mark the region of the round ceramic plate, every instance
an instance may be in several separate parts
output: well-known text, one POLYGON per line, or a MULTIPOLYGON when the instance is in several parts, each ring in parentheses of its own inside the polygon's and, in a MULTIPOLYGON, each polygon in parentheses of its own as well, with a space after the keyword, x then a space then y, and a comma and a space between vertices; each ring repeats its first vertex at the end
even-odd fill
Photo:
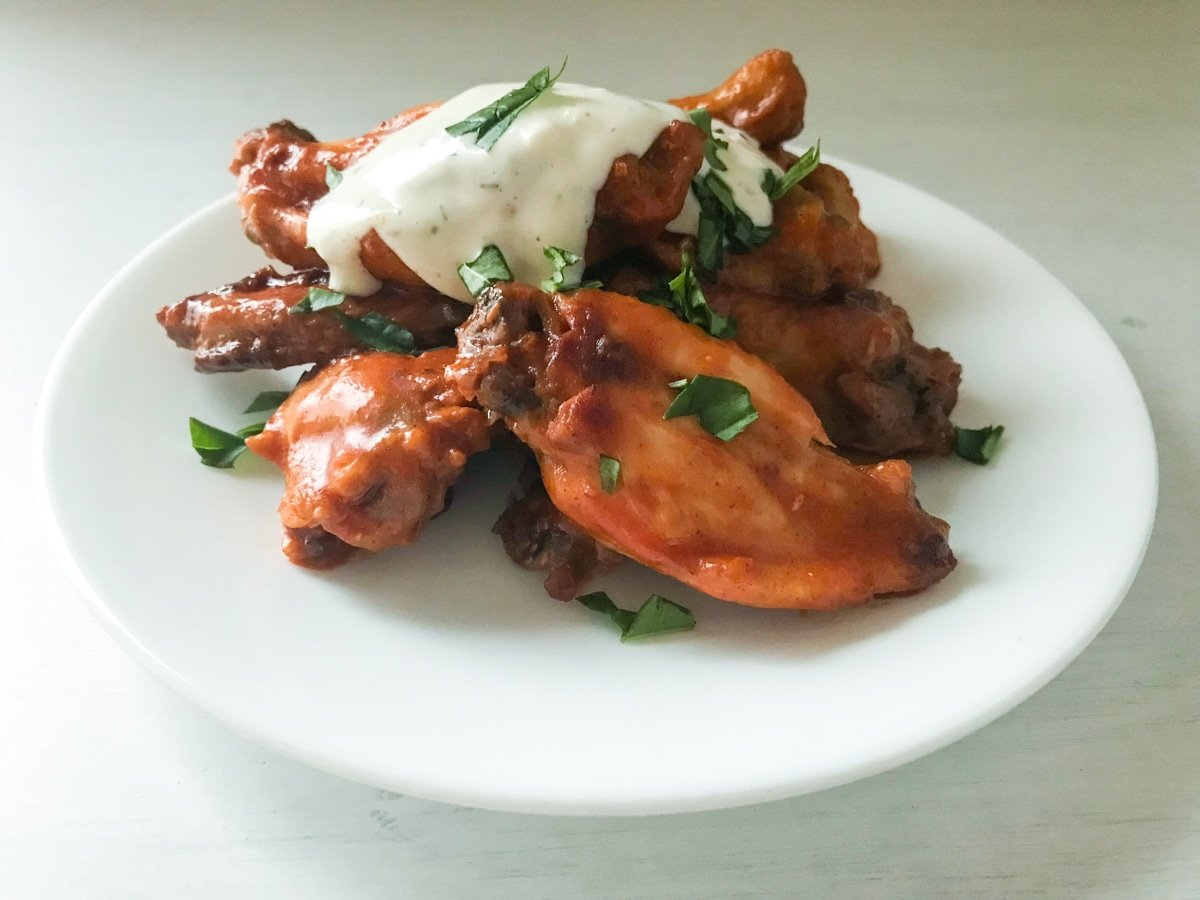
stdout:
POLYGON ((1059 672, 1098 632, 1126 592, 1149 538, 1156 498, 1156 459, 1147 411, 1128 369, 1107 335, 1074 296, 1030 258, 978 222, 917 190, 860 167, 846 166, 880 241, 885 270, 876 285, 910 310, 920 341, 952 350, 966 373, 955 422, 968 428, 1002 422, 1007 428, 998 456, 985 468, 952 457, 916 466, 918 494, 925 508, 949 521, 959 567, 924 594, 830 614, 754 610, 712 600, 631 563, 598 584, 628 608, 657 591, 693 609, 698 623, 693 632, 626 645, 606 617, 546 598, 538 576, 513 566, 490 530, 512 483, 512 458, 496 451, 472 461, 452 505, 412 547, 359 558, 328 574, 289 565, 279 551, 279 472, 247 454, 233 471, 203 468, 189 445, 188 415, 231 429, 251 421, 239 412, 259 390, 289 387, 295 374, 198 375, 152 318, 159 306, 243 275, 263 262, 241 235, 235 204, 227 198, 186 221, 130 263, 90 305, 66 339, 47 380, 38 431, 41 474, 53 541, 94 610, 127 650, 168 683, 240 732, 313 765, 396 791, 468 805, 542 813, 639 814, 718 808, 800 794, 880 772, 952 742, 1012 708, 1059 672))

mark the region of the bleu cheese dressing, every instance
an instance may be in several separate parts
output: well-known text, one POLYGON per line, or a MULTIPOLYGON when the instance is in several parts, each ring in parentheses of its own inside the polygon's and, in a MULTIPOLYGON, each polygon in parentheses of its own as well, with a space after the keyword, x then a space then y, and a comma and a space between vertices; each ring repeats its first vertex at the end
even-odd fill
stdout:
MULTIPOLYGON (((557 83, 516 116, 508 130, 487 151, 476 146, 473 136, 454 137, 445 130, 520 85, 494 84, 469 89, 386 139, 344 173, 341 182, 309 210, 307 240, 331 268, 330 288, 352 295, 373 294, 381 285, 360 262, 360 241, 372 230, 414 272, 439 292, 469 303, 474 301, 456 270, 491 244, 500 248, 516 280, 535 284, 550 275, 553 267, 543 250, 552 245, 583 257, 597 193, 608 178, 613 161, 626 154, 643 155, 666 126, 687 114, 667 104, 632 98, 589 86, 557 83)), ((738 204, 757 226, 771 224, 771 204, 760 187, 763 169, 781 172, 745 133, 713 122, 713 133, 729 146, 716 152, 728 168, 721 173, 738 204)), ((695 235, 699 220, 699 205, 691 195, 668 231, 695 235)), ((567 283, 580 280, 582 261, 566 271, 567 283)))

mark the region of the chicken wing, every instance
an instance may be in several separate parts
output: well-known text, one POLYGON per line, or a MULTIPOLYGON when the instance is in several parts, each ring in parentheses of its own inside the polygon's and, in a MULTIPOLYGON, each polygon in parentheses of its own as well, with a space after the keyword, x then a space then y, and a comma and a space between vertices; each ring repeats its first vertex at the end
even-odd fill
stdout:
POLYGON ((324 263, 316 252, 307 246, 307 213, 312 204, 328 191, 326 181, 327 165, 341 171, 369 152, 387 135, 422 117, 438 105, 427 104, 402 112, 363 135, 341 142, 318 142, 310 132, 286 120, 247 132, 236 142, 230 170, 238 176, 238 200, 242 213, 242 224, 247 237, 276 259, 298 268, 324 267, 324 263))
MULTIPOLYGON (((307 215, 313 204, 327 193, 326 164, 342 169, 373 149, 386 134, 419 118, 438 104, 432 104, 406 112, 362 137, 333 144, 317 142, 310 133, 286 121, 250 132, 238 141, 231 169, 239 174, 238 195, 245 234, 273 257, 295 267, 320 267, 326 264, 307 242, 307 215)), ((681 209, 703 159, 704 134, 687 121, 668 124, 641 158, 631 154, 615 159, 608 178, 596 196, 595 215, 589 230, 585 258, 589 265, 631 245, 644 243, 660 234, 681 209)), ((421 286, 425 284, 373 230, 361 241, 361 260, 369 272, 380 281, 421 286)))
MULTIPOLYGON (((439 104, 418 106, 389 120, 364 135, 339 142, 320 142, 309 132, 286 120, 247 133, 237 143, 230 169, 238 175, 238 196, 246 235, 274 258, 299 268, 318 267, 326 264, 307 242, 307 216, 312 204, 327 193, 326 166, 344 169, 373 149, 386 135, 419 119, 439 104)), ((597 195, 594 220, 589 230, 585 258, 588 264, 597 263, 626 247, 644 245, 661 236, 667 224, 677 217, 703 159, 704 135, 689 122, 671 123, 641 158, 629 154, 614 161, 609 177, 597 195)), ((706 107, 714 117, 749 132, 785 163, 787 154, 774 146, 798 132, 803 124, 806 86, 789 53, 773 49, 753 58, 713 92, 670 101, 684 110, 706 107)), ((420 285, 420 278, 372 231, 361 242, 361 260, 370 273, 382 281, 420 285)), ((670 241, 663 252, 670 254, 670 241)))
MULTIPOLYGON (((948 417, 956 404, 961 368, 945 350, 927 348, 916 341, 907 312, 882 293, 865 289, 825 295, 818 304, 796 304, 781 298, 704 282, 703 291, 708 304, 721 315, 735 317, 738 328, 733 338, 742 348, 770 363, 810 402, 837 449, 877 458, 917 455, 946 455, 953 451, 954 431, 948 417)), ((606 281, 612 290, 633 295, 652 287, 656 279, 645 270, 623 269, 606 281)))
MULTIPOLYGON (((313 269, 282 275, 268 267, 232 284, 186 298, 157 312, 157 319, 177 345, 194 351, 194 367, 201 372, 231 372, 254 368, 280 369, 292 366, 327 362, 337 357, 368 348, 328 312, 296 316, 289 312, 314 287, 327 287, 329 275, 325 270, 313 269)), ((454 343, 454 329, 465 317, 470 307, 440 295, 428 287, 386 286, 376 294, 366 298, 348 298, 339 309, 356 318, 374 311, 410 331, 419 349, 450 345, 454 343)))
MULTIPOLYGON (((725 253, 723 266, 717 276, 719 283, 732 288, 788 297, 796 302, 810 302, 831 288, 852 289, 864 286, 880 269, 877 237, 861 220, 859 205, 846 175, 831 165, 823 164, 773 205, 773 235, 765 243, 744 253, 725 253)), ((678 272, 684 247, 692 241, 689 237, 665 233, 649 245, 650 251, 664 268, 678 272)), ((791 156, 780 156, 785 167, 791 156)))
POLYGON ((250 450, 279 466, 285 473, 286 491, 279 510, 285 530, 284 551, 294 563, 320 569, 338 563, 345 555, 340 544, 376 551, 413 542, 425 524, 444 507, 447 489, 459 477, 468 457, 489 445, 489 423, 485 412, 468 404, 444 373, 455 352, 446 348, 414 357, 391 353, 367 353, 337 359, 302 381, 269 421, 263 433, 245 440, 250 450))
POLYGON ((586 290, 550 296, 524 285, 506 284, 490 288, 459 331, 459 357, 450 368, 464 396, 497 414, 537 454, 547 492, 556 507, 597 541, 713 596, 752 606, 826 609, 865 601, 876 595, 916 591, 944 577, 954 566, 944 523, 924 513, 914 500, 909 465, 896 459, 860 468, 834 455, 812 407, 767 364, 676 319, 668 310, 616 294, 586 290), (670 385, 699 374, 728 379, 746 387, 759 418, 730 440, 717 438, 694 417, 663 418, 676 393, 670 385), (600 487, 598 469, 600 454, 620 460, 619 480, 612 494, 600 487))
POLYGON ((798 135, 803 126, 806 97, 806 85, 789 52, 778 50, 768 50, 747 62, 718 87, 708 93, 675 99, 669 103, 686 110, 705 108, 715 118, 746 132, 766 148, 798 135))

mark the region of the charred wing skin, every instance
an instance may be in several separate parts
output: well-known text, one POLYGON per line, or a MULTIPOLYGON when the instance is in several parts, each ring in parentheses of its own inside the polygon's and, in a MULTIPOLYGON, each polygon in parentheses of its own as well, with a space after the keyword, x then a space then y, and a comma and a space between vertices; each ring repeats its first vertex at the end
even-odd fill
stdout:
MULTIPOLYGON (((186 298, 159 311, 156 318, 176 345, 194 351, 194 367, 201 372, 230 372, 259 368, 281 369, 296 365, 321 364, 338 357, 368 348, 346 330, 330 311, 298 316, 289 312, 314 287, 328 287, 328 271, 317 269, 282 275, 267 267, 241 281, 186 298)), ((370 297, 348 298, 339 309, 357 318, 374 311, 411 331, 419 349, 453 344, 455 328, 471 309, 426 287, 388 286, 370 297)))
POLYGON ((283 469, 287 488, 279 510, 285 530, 285 552, 297 564, 320 567, 338 563, 347 553, 339 544, 375 551, 413 543, 426 523, 444 507, 447 490, 460 475, 468 457, 489 445, 489 424, 484 412, 468 404, 444 375, 454 350, 434 350, 417 357, 388 353, 367 353, 337 359, 303 380, 269 421, 262 434, 246 439, 249 449, 283 469))
POLYGON ((745 131, 765 146, 775 145, 798 134, 803 128, 806 99, 806 85, 790 53, 780 50, 769 50, 755 57, 736 71, 722 84, 708 93, 674 99, 669 103, 686 110, 706 108, 714 118, 745 131))
POLYGON ((914 499, 908 464, 894 459, 866 468, 852 465, 833 453, 812 407, 766 363, 675 318, 667 311, 618 294, 586 290, 550 296, 522 285, 497 285, 459 330, 460 351, 451 371, 464 395, 503 416, 506 424, 536 452, 549 499, 570 520, 601 543, 715 597, 758 607, 825 609, 863 602, 877 595, 915 592, 947 575, 955 562, 946 540, 946 524, 924 513, 914 499), (662 419, 675 394, 668 383, 700 373, 730 379, 748 388, 760 418, 729 442, 704 431, 695 417, 662 419), (612 495, 601 489, 597 470, 600 453, 621 460, 621 483, 612 495), (506 385, 522 384, 519 394, 507 396, 506 385))
POLYGON ((551 502, 543 484, 536 462, 531 459, 521 476, 521 491, 510 498, 508 505, 493 527, 493 532, 500 537, 507 554, 516 564, 528 570, 547 572, 544 587, 550 596, 561 601, 569 601, 582 592, 592 579, 618 566, 625 558, 600 544, 563 515, 551 502))

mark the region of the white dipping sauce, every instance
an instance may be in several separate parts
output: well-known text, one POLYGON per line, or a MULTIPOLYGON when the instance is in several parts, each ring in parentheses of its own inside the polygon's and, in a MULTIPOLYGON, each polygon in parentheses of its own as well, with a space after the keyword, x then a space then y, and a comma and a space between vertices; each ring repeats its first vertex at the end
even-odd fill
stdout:
MULTIPOLYGON (((360 242, 372 229, 413 272, 440 292, 468 303, 475 302, 456 271, 461 264, 475 259, 487 245, 497 245, 517 281, 537 284, 553 271, 543 249, 552 245, 583 257, 597 193, 607 180, 614 159, 626 154, 643 155, 670 121, 687 119, 684 112, 667 104, 627 97, 589 86, 557 83, 516 116, 508 129, 487 151, 476 146, 474 135, 452 136, 446 130, 520 85, 502 84, 472 88, 389 136, 344 173, 340 184, 313 205, 308 217, 307 241, 330 267, 330 288, 352 295, 373 294, 381 285, 360 263, 360 242)), ((781 172, 744 132, 713 122, 714 135, 730 144, 717 153, 728 169, 720 174, 732 191, 735 200, 757 226, 771 224, 771 204, 760 187, 763 169, 781 172)), ((668 230, 683 234, 696 234, 700 207, 690 192, 685 206, 668 230)), ((580 280, 583 263, 567 271, 567 283, 580 280)))

